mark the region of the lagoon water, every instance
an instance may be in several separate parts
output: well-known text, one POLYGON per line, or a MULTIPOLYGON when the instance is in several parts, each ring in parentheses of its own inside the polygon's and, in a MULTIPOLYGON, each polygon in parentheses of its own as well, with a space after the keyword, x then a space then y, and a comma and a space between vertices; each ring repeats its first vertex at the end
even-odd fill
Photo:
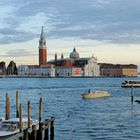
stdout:
MULTIPOLYGON (((55 140, 92 140, 96 139, 101 140, 136 140, 140 139, 140 104, 135 102, 131 105, 130 97, 131 89, 127 88, 121 88, 121 83, 123 80, 134 79, 140 79, 140 78, 0 78, 0 114, 3 118, 5 115, 5 96, 6 92, 10 95, 11 101, 11 116, 14 117, 15 115, 15 104, 16 90, 20 90, 20 95, 19 100, 22 104, 23 108, 23 115, 27 117, 27 101, 30 100, 31 102, 31 111, 32 117, 38 119, 38 113, 39 99, 41 95, 43 98, 43 119, 53 116, 56 118, 55 123, 55 140), (110 97, 102 99, 90 100, 86 100, 81 98, 80 94, 89 89, 89 88, 93 90, 106 90, 111 93, 110 97)), ((140 99, 140 88, 136 88, 138 89, 134 89, 134 99, 140 99)))

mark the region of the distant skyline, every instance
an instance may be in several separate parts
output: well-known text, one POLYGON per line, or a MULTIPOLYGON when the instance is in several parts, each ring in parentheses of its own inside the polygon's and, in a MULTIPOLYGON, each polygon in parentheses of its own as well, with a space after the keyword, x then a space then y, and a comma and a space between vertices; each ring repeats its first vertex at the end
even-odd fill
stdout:
POLYGON ((74 46, 75 46, 81 57, 88 57, 94 55, 98 58, 98 62, 100 63, 104 62, 109 63, 131 64, 130 63, 136 64, 140 66, 140 55, 139 57, 140 49, 140 1, 138 0, 85 0, 77 0, 79 1, 71 0, 72 1, 63 0, 59 1, 55 0, 40 0, 36 1, 32 0, 0 0, 0 7, 1 10, 0 15, 0 57, 1 61, 6 61, 8 65, 8 62, 12 60, 19 64, 38 64, 38 43, 41 31, 41 27, 44 26, 44 31, 46 35, 47 44, 48 52, 48 60, 53 59, 56 51, 60 56, 63 51, 65 58, 69 57, 69 53, 73 50, 74 46))

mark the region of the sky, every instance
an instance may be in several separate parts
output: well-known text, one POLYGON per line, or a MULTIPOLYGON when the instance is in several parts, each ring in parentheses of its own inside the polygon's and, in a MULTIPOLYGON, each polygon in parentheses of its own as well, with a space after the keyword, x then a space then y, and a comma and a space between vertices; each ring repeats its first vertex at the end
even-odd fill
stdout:
POLYGON ((44 26, 44 31, 46 36, 48 53, 47 59, 49 60, 54 59, 54 54, 57 53, 59 58, 62 52, 65 58, 69 57, 70 52, 71 52, 75 46, 81 57, 89 57, 93 55, 97 57, 99 63, 129 64, 132 63, 140 66, 140 7, 140 0, 72 0, 29 0, 0 0, 0 61, 5 61, 7 65, 11 60, 15 61, 17 65, 22 64, 38 64, 38 48, 40 35, 41 31, 41 27, 44 26))

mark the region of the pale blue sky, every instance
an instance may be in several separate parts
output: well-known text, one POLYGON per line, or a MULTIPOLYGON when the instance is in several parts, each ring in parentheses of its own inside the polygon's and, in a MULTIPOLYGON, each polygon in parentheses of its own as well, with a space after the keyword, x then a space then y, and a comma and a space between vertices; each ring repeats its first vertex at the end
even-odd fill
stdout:
POLYGON ((53 59, 54 53, 58 51, 58 54, 64 53, 67 58, 75 45, 81 57, 85 57, 90 56, 93 54, 98 57, 98 62, 124 63, 129 64, 129 63, 140 64, 140 59, 139 55, 140 51, 140 7, 140 0, 70 0, 72 1, 64 0, 0 0, 0 52, 0 56, 1 60, 8 62, 11 60, 17 61, 17 64, 23 63, 21 64, 38 64, 38 42, 41 30, 41 26, 44 26, 44 30, 46 34, 47 41, 48 55, 48 60, 53 59))

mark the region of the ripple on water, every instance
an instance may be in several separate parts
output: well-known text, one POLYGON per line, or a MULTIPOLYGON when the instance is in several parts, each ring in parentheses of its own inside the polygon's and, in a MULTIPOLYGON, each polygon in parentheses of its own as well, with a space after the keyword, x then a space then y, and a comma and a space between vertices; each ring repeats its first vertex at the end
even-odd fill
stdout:
MULTIPOLYGON (((53 115, 56 117, 55 124, 55 140, 91 140, 95 139, 104 140, 135 140, 139 139, 140 129, 140 105, 136 103, 130 104, 130 89, 121 88, 121 82, 130 78, 34 78, 22 78, 17 79, 15 78, 9 78, 1 79, 0 84, 0 115, 5 117, 5 93, 8 92, 11 98, 11 116, 15 116, 15 93, 17 89, 20 90, 20 95, 19 100, 23 106, 23 115, 27 115, 27 101, 30 100, 31 102, 31 114, 33 118, 38 118, 38 111, 39 99, 41 95, 43 98, 43 118, 49 117, 53 115), (88 90, 89 88, 93 90, 106 90, 111 93, 111 97, 95 100, 85 100, 81 98, 80 94, 88 90)), ((140 95, 140 89, 135 89, 135 98, 138 99, 140 95)))

